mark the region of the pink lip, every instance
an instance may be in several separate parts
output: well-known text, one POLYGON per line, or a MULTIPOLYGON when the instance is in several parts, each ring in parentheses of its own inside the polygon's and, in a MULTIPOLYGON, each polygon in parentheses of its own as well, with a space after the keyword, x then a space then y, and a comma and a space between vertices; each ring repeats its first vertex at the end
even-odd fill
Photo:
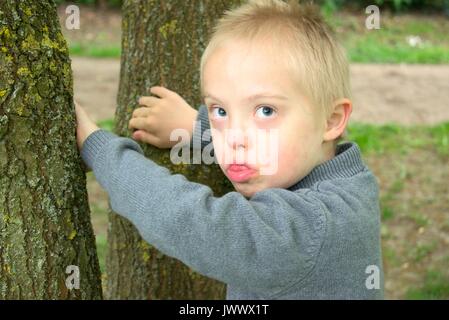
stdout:
POLYGON ((248 180, 254 175, 256 171, 246 165, 231 164, 227 169, 227 172, 228 176, 232 181, 237 182, 243 182, 248 180))

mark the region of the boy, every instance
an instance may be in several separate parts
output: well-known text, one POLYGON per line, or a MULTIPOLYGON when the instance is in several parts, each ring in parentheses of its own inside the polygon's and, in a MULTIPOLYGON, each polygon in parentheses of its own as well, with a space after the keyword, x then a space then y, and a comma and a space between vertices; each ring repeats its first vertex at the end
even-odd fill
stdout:
POLYGON ((357 144, 351 142, 336 144, 346 127, 352 108, 349 93, 348 65, 344 54, 324 22, 311 7, 274 0, 255 0, 226 13, 217 26, 201 61, 201 88, 205 104, 196 112, 177 94, 163 87, 153 87, 152 92, 160 97, 142 97, 139 101, 144 107, 135 110, 129 126, 137 130, 133 137, 160 147, 170 147, 169 134, 176 128, 192 129, 191 123, 197 118, 201 125, 194 128, 193 135, 201 138, 210 125, 214 151, 218 163, 237 191, 216 198, 209 187, 188 181, 182 174, 171 175, 168 170, 145 158, 137 142, 99 129, 88 117, 81 107, 77 106, 78 144, 85 162, 108 193, 112 209, 130 220, 137 228, 144 239, 167 255, 177 258, 198 272, 227 284, 227 299, 375 299, 383 297, 383 279, 379 229, 380 225, 377 181, 363 162, 357 144), (263 161, 236 160, 269 143, 268 137, 255 140, 255 130, 272 130, 278 134, 275 145, 274 172, 263 175, 263 161))

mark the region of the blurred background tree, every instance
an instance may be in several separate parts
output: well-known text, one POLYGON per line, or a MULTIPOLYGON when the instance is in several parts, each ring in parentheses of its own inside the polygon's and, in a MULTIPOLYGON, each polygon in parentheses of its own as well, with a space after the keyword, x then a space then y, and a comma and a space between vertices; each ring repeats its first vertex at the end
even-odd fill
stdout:
MULTIPOLYGON (((200 106, 199 62, 210 32, 215 21, 227 8, 241 0, 229 0, 225 1, 207 0, 188 2, 184 0, 140 0, 124 1, 122 9, 123 20, 122 27, 122 49, 120 83, 117 102, 115 133, 121 136, 130 136, 128 125, 133 110, 137 107, 136 97, 148 94, 148 88, 157 85, 162 85, 180 94, 191 105, 196 107, 200 106)), ((108 238, 108 252, 106 266, 107 282, 106 298, 111 299, 225 299, 225 288, 223 284, 215 280, 202 276, 190 269, 179 260, 166 256, 144 241, 131 223, 112 212, 109 217, 108 238)), ((220 196, 233 190, 232 185, 217 165, 174 164, 170 159, 170 150, 157 148, 147 144, 141 143, 145 156, 168 169, 174 174, 183 174, 188 180, 208 185, 214 191, 214 195, 220 196)), ((154 185, 157 189, 157 180, 154 185)))

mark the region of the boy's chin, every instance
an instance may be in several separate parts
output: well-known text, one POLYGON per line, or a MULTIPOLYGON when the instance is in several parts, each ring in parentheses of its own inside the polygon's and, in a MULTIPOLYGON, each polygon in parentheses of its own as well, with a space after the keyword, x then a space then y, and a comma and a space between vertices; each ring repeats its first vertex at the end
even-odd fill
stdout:
POLYGON ((255 185, 251 185, 250 183, 238 183, 232 182, 233 185, 236 191, 243 195, 244 197, 248 199, 252 197, 255 193, 259 191, 255 185))

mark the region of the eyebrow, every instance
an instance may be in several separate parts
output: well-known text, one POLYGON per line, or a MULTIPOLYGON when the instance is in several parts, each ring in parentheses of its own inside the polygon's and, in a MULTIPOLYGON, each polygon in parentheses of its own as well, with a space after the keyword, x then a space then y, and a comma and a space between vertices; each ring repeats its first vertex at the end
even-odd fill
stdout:
MULTIPOLYGON (((282 100, 287 100, 289 99, 285 96, 281 95, 276 95, 261 93, 247 97, 245 100, 250 101, 252 101, 263 98, 272 98, 282 100)), ((215 100, 221 103, 220 99, 217 98, 207 93, 203 97, 203 99, 210 98, 215 100)))

